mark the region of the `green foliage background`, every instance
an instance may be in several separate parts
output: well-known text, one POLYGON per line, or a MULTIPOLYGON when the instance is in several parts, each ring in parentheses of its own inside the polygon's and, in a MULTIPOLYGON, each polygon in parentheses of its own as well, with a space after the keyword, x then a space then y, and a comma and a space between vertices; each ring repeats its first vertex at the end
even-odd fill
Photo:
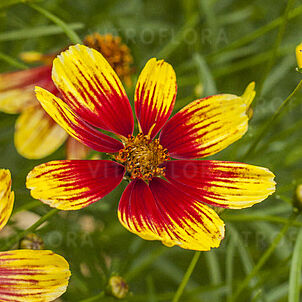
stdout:
MULTIPOLYGON (((119 34, 132 51, 136 70, 133 83, 147 60, 152 57, 163 58, 172 64, 177 73, 178 91, 175 111, 197 98, 219 92, 241 94, 249 81, 255 81, 257 92, 254 116, 244 138, 213 157, 217 159, 236 160, 267 167, 276 174, 277 192, 262 203, 246 210, 226 210, 220 215, 226 221, 226 236, 220 248, 203 253, 180 301, 234 301, 232 295, 250 273, 283 226, 287 224, 293 210, 292 203, 296 185, 302 182, 302 100, 301 93, 297 93, 288 106, 262 136, 257 148, 249 156, 244 155, 279 106, 293 90, 301 79, 301 75, 295 69, 296 65, 294 49, 301 42, 302 16, 302 1, 248 0, 144 0, 47 0, 36 3, 65 22, 83 38, 87 34, 95 32, 119 34), (201 83, 204 89, 202 95, 195 90, 201 83)), ((62 301, 80 301, 96 295, 104 289, 110 275, 116 273, 126 278, 132 294, 125 301, 171 301, 193 255, 192 251, 183 250, 177 247, 167 248, 156 242, 145 241, 127 231, 119 224, 116 213, 123 185, 102 200, 80 211, 59 213, 52 218, 36 232, 46 241, 46 247, 64 256, 71 264, 72 276, 67 293, 62 296, 62 301), (94 217, 96 228, 92 233, 84 232, 79 222, 84 215, 94 217)), ((20 52, 33 50, 47 53, 64 48, 71 42, 62 29, 28 5, 25 1, 11 0, 0 0, 0 72, 17 70, 20 63, 18 56, 20 52)), ((236 301, 288 301, 288 292, 298 292, 300 271, 294 278, 298 283, 294 286, 289 284, 290 269, 293 252, 302 223, 299 217, 289 229, 261 269, 257 270, 236 301)), ((64 159, 64 147, 48 158, 37 161, 26 160, 16 153, 13 141, 15 116, 0 113, 0 167, 11 169, 13 180, 13 188, 16 193, 15 209, 25 206, 34 207, 30 211, 43 216, 50 208, 38 202, 34 203, 25 187, 25 176, 35 165, 54 159, 64 159)), ((114 301, 107 296, 96 301, 114 301)), ((133 99, 133 89, 128 89, 129 98, 133 99)))

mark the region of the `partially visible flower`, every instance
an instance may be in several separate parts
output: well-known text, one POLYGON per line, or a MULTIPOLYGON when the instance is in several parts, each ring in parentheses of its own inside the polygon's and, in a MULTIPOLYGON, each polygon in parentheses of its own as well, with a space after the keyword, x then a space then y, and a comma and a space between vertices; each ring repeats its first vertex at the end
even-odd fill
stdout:
POLYGON ((129 289, 127 282, 121 277, 119 276, 111 276, 108 283, 108 294, 118 299, 122 299, 126 297, 128 293, 129 289))
POLYGON ((37 235, 33 233, 29 233, 23 238, 19 241, 19 248, 22 249, 43 250, 44 248, 44 242, 42 238, 37 235))
MULTIPOLYGON (((61 96, 51 79, 51 72, 52 62, 57 54, 42 54, 38 52, 23 52, 20 56, 25 62, 32 63, 42 63, 44 66, 36 67, 22 71, 0 74, 0 111, 11 114, 20 114, 16 122, 14 140, 17 151, 24 157, 30 159, 39 159, 47 156, 51 154, 61 146, 66 140, 68 136, 66 132, 59 126, 54 121, 44 110, 37 101, 34 91, 35 86, 43 87, 57 96, 61 96)), ((103 51, 106 58, 112 65, 116 72, 120 74, 127 83, 131 82, 131 75, 133 71, 131 64, 133 60, 128 47, 122 43, 120 38, 109 35, 102 36, 98 34, 93 34, 85 38, 86 43, 94 45, 99 50, 103 51)), ((66 151, 67 159, 83 159, 87 157, 89 149, 71 138, 68 137, 66 151)))
POLYGON ((239 139, 246 133, 248 126, 247 109, 255 96, 254 83, 250 83, 242 96, 222 94, 195 100, 169 119, 175 103, 177 86, 175 73, 172 66, 162 60, 150 59, 140 74, 136 87, 134 100, 136 117, 139 123, 139 134, 133 135, 134 121, 130 103, 120 80, 103 56, 93 49, 76 44, 56 58, 53 65, 53 80, 63 96, 63 100, 42 88, 36 87, 37 98, 44 108, 71 136, 96 151, 110 153, 113 160, 54 161, 37 166, 29 173, 26 184, 34 198, 39 199, 52 207, 65 210, 75 210, 83 208, 101 199, 119 185, 124 178, 130 181, 119 202, 118 217, 123 226, 132 232, 147 240, 160 240, 167 246, 177 245, 185 249, 200 250, 208 250, 219 245, 224 236, 224 223, 210 206, 238 209, 249 207, 262 201, 275 191, 274 174, 267 169, 247 164, 233 162, 197 159, 215 154, 239 139), (112 132, 120 141, 97 130, 97 128, 112 132), (160 132, 158 139, 154 137, 160 132))
POLYGON ((302 43, 300 43, 296 48, 296 57, 297 61, 298 69, 299 70, 301 71, 302 67, 302 43))
MULTIPOLYGON (((64 293, 68 285, 68 281, 70 276, 69 266, 66 260, 62 257, 48 250, 26 250, 16 250, 0 252, 0 301, 31 302, 44 302, 53 301, 64 293)), ((11 176, 9 170, 0 169, 0 230, 4 227, 10 217, 14 201, 14 194, 11 190, 11 176)))

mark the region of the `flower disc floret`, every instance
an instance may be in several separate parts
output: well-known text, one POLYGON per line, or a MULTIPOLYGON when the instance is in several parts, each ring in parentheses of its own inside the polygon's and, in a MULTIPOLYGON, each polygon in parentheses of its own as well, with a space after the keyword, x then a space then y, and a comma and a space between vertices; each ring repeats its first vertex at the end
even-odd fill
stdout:
POLYGON ((169 160, 168 150, 166 149, 160 144, 158 139, 151 140, 149 135, 144 135, 140 133, 136 136, 129 136, 124 144, 125 148, 121 149, 117 155, 116 154, 116 159, 124 165, 127 171, 126 175, 131 179, 139 178, 147 181, 151 179, 156 176, 165 176, 165 167, 160 167, 165 161, 169 160))

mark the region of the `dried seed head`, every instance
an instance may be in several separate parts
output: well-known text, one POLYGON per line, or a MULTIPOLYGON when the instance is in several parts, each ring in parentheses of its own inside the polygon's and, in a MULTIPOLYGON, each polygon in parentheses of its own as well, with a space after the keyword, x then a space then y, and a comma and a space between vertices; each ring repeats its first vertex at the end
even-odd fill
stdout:
POLYGON ((120 78, 124 81, 127 86, 131 86, 132 82, 131 80, 131 76, 134 72, 132 67, 133 59, 130 50, 127 45, 123 44, 119 36, 114 36, 110 34, 102 35, 98 33, 94 33, 89 35, 84 38, 84 44, 87 46, 95 49, 101 53, 109 63, 120 78))

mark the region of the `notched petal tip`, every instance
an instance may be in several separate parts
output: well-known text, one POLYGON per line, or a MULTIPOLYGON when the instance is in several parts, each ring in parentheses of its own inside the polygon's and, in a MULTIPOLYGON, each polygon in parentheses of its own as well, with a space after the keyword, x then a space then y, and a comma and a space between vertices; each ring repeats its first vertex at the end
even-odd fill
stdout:
POLYGON ((254 81, 250 83, 249 84, 246 88, 242 96, 241 97, 246 105, 248 109, 254 99, 256 94, 255 87, 255 83, 254 81))

